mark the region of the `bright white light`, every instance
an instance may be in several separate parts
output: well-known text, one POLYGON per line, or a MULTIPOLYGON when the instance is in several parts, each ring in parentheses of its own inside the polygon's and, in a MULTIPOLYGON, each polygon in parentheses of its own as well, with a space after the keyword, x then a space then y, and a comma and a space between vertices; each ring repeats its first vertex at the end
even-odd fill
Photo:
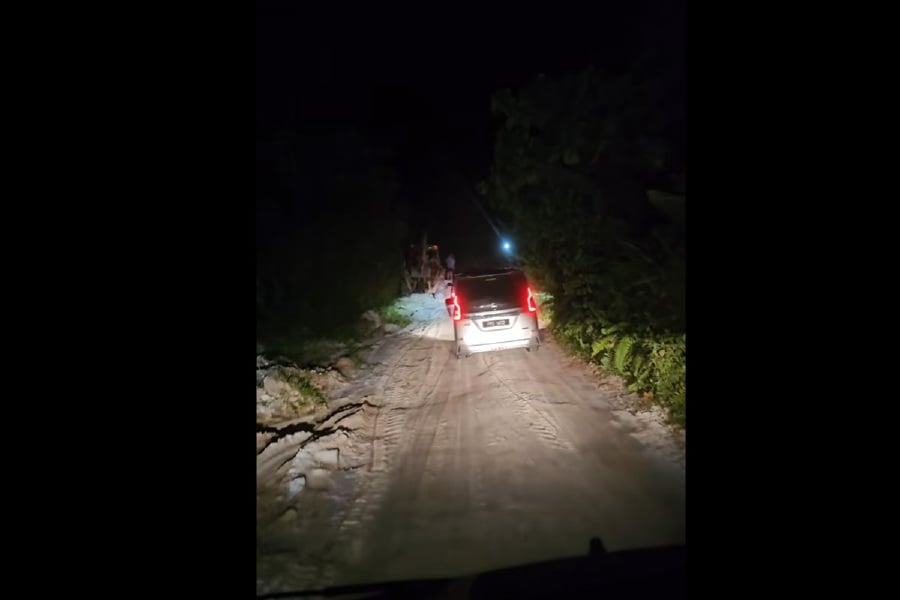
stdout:
POLYGON ((504 242, 503 245, 504 250, 509 250, 511 246, 509 242, 504 242))

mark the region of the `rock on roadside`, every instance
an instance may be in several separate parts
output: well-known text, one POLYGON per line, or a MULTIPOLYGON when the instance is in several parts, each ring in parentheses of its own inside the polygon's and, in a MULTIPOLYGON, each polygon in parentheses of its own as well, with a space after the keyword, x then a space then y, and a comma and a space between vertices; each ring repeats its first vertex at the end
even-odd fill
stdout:
POLYGON ((354 372, 355 366, 352 360, 348 357, 342 357, 337 360, 335 365, 336 369, 341 373, 341 375, 348 379, 352 377, 354 372))

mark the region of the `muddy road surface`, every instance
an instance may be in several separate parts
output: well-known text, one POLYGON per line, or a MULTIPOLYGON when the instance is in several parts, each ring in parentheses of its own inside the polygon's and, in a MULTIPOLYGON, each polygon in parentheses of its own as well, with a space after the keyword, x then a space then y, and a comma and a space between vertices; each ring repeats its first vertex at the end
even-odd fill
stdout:
POLYGON ((403 300, 414 323, 381 341, 366 357, 367 365, 352 375, 334 400, 332 416, 312 443, 309 433, 287 435, 270 444, 258 457, 258 593, 390 580, 458 576, 498 568, 584 554, 592 537, 600 537, 609 551, 685 542, 684 438, 626 408, 621 387, 600 381, 548 339, 537 353, 523 349, 455 358, 451 325, 440 296, 418 294, 403 300), (312 445, 304 463, 297 458, 302 447, 312 445))

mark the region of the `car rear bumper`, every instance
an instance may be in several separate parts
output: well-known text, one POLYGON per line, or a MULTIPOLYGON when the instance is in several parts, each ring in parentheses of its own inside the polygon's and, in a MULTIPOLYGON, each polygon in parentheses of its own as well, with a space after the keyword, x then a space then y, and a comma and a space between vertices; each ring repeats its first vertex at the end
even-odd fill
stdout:
POLYGON ((499 351, 510 349, 532 347, 535 343, 533 336, 525 339, 469 345, 462 341, 460 345, 462 353, 470 354, 499 351))
POLYGON ((475 318, 467 318, 455 323, 457 340, 460 353, 468 354, 497 351, 518 348, 528 348, 539 344, 537 321, 533 315, 526 313, 511 315, 508 311, 503 314, 483 314, 475 318), (484 323, 499 318, 509 318, 512 322, 509 326, 496 329, 484 329, 484 323))

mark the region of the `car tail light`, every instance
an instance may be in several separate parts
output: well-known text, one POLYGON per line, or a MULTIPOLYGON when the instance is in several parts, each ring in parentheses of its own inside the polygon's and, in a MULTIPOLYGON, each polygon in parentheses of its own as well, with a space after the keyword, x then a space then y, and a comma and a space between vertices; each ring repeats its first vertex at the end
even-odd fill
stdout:
POLYGON ((530 312, 536 312, 536 306, 535 302, 534 297, 530 288, 531 287, 527 287, 527 307, 530 312))
POLYGON ((452 291, 453 307, 453 320, 461 320, 461 310, 458 297, 456 293, 452 291))

